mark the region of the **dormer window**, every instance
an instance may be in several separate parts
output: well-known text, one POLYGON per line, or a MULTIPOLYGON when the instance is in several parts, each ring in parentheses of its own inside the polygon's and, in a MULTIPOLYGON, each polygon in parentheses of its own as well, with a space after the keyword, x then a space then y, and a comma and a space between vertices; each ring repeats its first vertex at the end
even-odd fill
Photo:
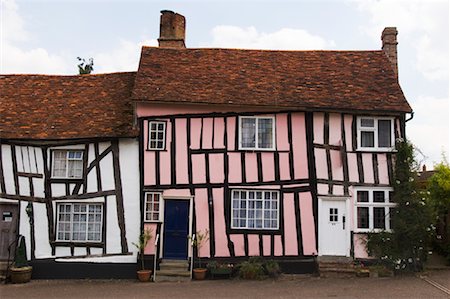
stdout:
POLYGON ((391 151, 394 147, 394 118, 376 117, 359 117, 357 120, 357 128, 358 150, 379 151, 391 151))

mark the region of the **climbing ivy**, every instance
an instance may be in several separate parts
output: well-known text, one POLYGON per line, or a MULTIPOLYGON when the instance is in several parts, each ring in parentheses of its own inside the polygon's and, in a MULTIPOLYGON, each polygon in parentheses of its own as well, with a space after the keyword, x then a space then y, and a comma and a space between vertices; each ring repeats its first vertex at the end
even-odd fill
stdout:
POLYGON ((431 224, 430 209, 423 191, 419 191, 416 181, 418 166, 414 158, 414 149, 412 144, 403 140, 397 140, 396 147, 397 152, 394 171, 393 200, 397 205, 391 217, 391 224, 392 232, 385 231, 378 233, 369 233, 368 238, 367 247, 369 254, 378 258, 388 265, 397 270, 414 271, 421 271, 426 258, 431 238, 431 224))

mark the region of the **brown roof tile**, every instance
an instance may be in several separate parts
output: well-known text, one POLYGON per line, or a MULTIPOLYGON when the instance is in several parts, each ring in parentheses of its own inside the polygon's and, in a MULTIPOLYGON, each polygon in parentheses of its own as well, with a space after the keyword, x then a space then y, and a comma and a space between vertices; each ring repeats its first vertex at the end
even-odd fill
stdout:
POLYGON ((163 102, 181 102, 234 105, 255 105, 281 107, 292 107, 302 109, 328 109, 396 112, 411 112, 410 108, 397 81, 388 59, 382 51, 278 51, 223 49, 176 49, 143 47, 138 71, 132 96, 136 100, 163 102))
POLYGON ((137 132, 133 129, 133 107, 130 97, 131 91, 135 77, 135 72, 121 73, 75 76, 20 75, 0 75, 0 138, 13 139, 62 139, 116 137, 129 137, 136 136, 137 132))

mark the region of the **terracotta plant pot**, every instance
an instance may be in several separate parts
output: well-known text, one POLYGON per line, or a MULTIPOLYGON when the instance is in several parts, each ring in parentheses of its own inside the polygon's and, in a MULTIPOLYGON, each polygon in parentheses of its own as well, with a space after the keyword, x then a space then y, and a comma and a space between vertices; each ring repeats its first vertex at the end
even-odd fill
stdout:
POLYGON ((148 282, 150 279, 152 272, 152 270, 140 270, 136 272, 138 273, 137 274, 139 281, 144 282, 148 282))
POLYGON ((21 268, 12 267, 10 268, 11 282, 14 283, 26 283, 30 281, 31 279, 32 272, 32 268, 31 266, 27 266, 25 267, 19 267, 21 268))
POLYGON ((206 276, 207 269, 203 268, 197 268, 193 269, 193 276, 195 280, 204 280, 206 276))

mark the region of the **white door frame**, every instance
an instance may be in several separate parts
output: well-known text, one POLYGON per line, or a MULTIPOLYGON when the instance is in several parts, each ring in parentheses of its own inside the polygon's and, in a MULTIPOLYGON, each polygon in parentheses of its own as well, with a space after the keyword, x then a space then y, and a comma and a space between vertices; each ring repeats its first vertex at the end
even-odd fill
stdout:
POLYGON ((329 217, 328 213, 323 208, 323 201, 345 201, 345 232, 346 252, 345 256, 350 258, 351 241, 350 243, 351 236, 350 231, 350 215, 351 211, 350 202, 350 197, 340 196, 319 196, 318 209, 319 218, 318 225, 319 223, 318 232, 318 236, 319 240, 318 245, 318 255, 322 257, 321 240, 322 237, 320 233, 321 229, 320 224, 321 226, 321 220, 324 217, 329 217))

